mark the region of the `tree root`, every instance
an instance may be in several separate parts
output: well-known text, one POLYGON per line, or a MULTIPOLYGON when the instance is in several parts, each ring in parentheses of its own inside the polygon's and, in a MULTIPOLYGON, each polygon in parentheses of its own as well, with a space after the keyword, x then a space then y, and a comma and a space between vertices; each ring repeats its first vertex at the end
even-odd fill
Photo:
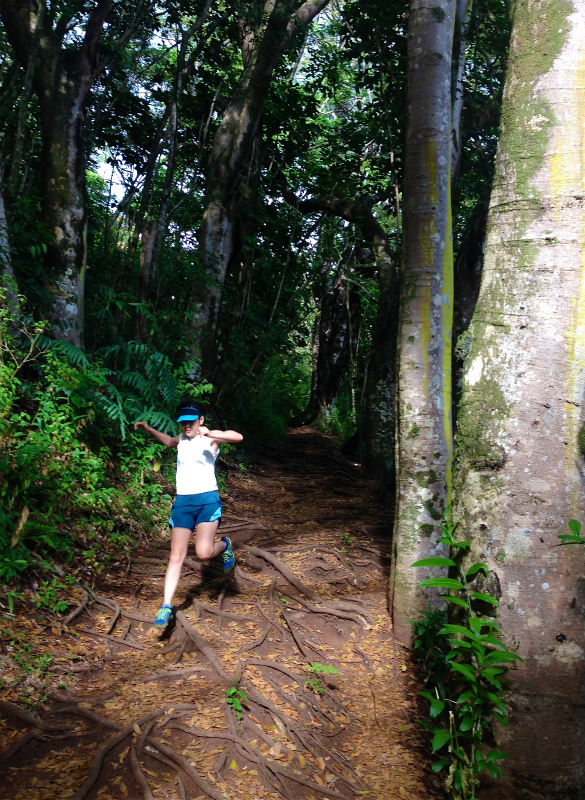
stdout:
POLYGON ((151 791, 146 778, 139 764, 135 748, 131 746, 130 755, 130 764, 134 778, 140 789, 144 800, 154 800, 154 797, 151 791))
MULTIPOLYGON (((217 600, 217 611, 222 613, 222 607, 223 601, 226 595, 226 586, 224 585, 221 590, 217 600)), ((221 615, 218 619, 218 629, 222 630, 222 618, 221 615)))
POLYGON ((221 611, 205 604, 194 598, 193 597, 192 603, 194 607, 201 611, 205 611, 207 613, 221 618, 239 621, 250 621, 257 622, 257 618, 251 616, 221 611))
POLYGON ((202 778, 191 765, 188 760, 172 749, 155 738, 149 736, 148 743, 154 747, 171 761, 175 763, 176 767, 180 767, 192 781, 205 795, 213 800, 225 800, 224 795, 220 793, 202 778))
MULTIPOLYGON (((72 800, 83 800, 94 785, 99 775, 105 756, 126 738, 136 732, 136 727, 143 726, 165 713, 169 707, 178 710, 185 710, 189 709, 196 710, 196 706, 192 704, 180 704, 173 706, 154 710, 138 721, 130 724, 122 728, 120 725, 104 720, 109 728, 115 728, 118 732, 117 734, 106 741, 98 751, 86 780, 73 796, 72 800)), ((81 716, 86 710, 82 708, 78 708, 76 712, 71 711, 68 713, 79 713, 81 716)))
POLYGON ((245 573, 237 563, 234 570, 235 577, 242 579, 253 583, 258 584, 265 586, 265 581, 249 576, 246 572, 245 573))
POLYGON ((297 646, 299 650, 308 663, 312 663, 311 659, 303 644, 300 639, 297 635, 288 616, 284 610, 284 606, 277 596, 277 600, 279 607, 280 611, 297 646))
POLYGON ((287 565, 278 559, 271 553, 261 548, 245 545, 244 550, 263 559, 280 572, 287 581, 308 598, 314 601, 319 601, 320 599, 314 592, 303 584, 292 572, 287 565))
POLYGON ((75 628, 76 631, 89 635, 96 636, 107 639, 107 640, 117 644, 123 646, 133 649, 142 650, 146 650, 146 648, 133 642, 128 642, 120 638, 116 637, 90 629, 82 628, 75 628))
POLYGON ((73 704, 80 702, 98 703, 110 699, 115 696, 115 692, 109 692, 99 695, 83 695, 64 692, 48 688, 42 680, 31 676, 27 681, 32 685, 43 692, 48 699, 58 703, 73 704))
POLYGON ((65 619, 62 624, 62 625, 66 627, 85 610, 87 609, 89 598, 89 593, 86 591, 84 591, 84 595, 82 601, 78 605, 65 619))
POLYGON ((113 730, 119 730, 121 726, 118 724, 110 721, 96 712, 74 704, 72 705, 53 710, 53 714, 69 714, 83 717, 105 728, 113 730))
MULTIPOLYGON (((266 613, 262 608, 258 599, 257 604, 259 611, 262 615, 270 624, 275 630, 277 635, 284 640, 284 636, 280 632, 288 633, 287 629, 282 626, 276 619, 275 617, 266 613)), ((272 595, 271 598, 272 601, 272 595)))
POLYGON ((45 738, 36 731, 28 731, 8 748, 0 754, 0 763, 7 761, 13 757, 21 749, 27 745, 33 740, 42 740, 45 738))
POLYGON ((48 723, 42 720, 35 714, 24 711, 14 704, 8 701, 0 700, 0 711, 9 714, 23 722, 30 727, 37 728, 48 733, 55 732, 70 731, 74 730, 69 724, 59 723, 48 723))
POLYGON ((272 629, 273 625, 269 625, 261 636, 251 644, 247 646, 236 651, 235 650, 236 654, 250 651, 263 644, 263 643, 272 629))
POLYGON ((231 679, 223 669, 217 658, 208 644, 203 637, 198 634, 189 622, 183 611, 177 611, 176 618, 189 638, 200 652, 204 655, 221 679, 225 681, 227 684, 231 684, 231 679))
POLYGON ((174 671, 172 670, 154 674, 136 681, 135 683, 139 684, 163 680, 167 678, 184 678, 198 671, 207 671, 211 668, 201 665, 198 666, 190 667, 174 671))
POLYGON ((369 613, 363 609, 359 608, 352 608, 351 604, 343 601, 336 601, 332 604, 323 604, 319 606, 313 605, 283 587, 279 587, 279 591, 286 596, 313 613, 331 615, 343 619, 349 620, 355 623, 360 621, 360 617, 368 624, 374 625, 375 622, 369 613))

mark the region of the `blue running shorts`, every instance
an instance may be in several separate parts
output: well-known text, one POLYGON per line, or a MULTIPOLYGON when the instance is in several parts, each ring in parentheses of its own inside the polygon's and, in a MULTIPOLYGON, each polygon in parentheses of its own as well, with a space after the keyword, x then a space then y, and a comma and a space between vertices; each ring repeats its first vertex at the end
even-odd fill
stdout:
POLYGON ((193 531, 199 523, 219 520, 219 524, 221 524, 222 505, 217 490, 189 495, 177 495, 171 510, 171 515, 168 523, 170 528, 177 527, 186 528, 193 531))

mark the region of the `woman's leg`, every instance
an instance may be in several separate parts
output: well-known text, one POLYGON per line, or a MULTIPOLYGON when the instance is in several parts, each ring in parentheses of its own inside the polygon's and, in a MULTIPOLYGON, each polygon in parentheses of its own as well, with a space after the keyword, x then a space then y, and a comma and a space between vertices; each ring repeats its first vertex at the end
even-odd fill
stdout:
POLYGON ((219 525, 219 520, 211 522, 202 522, 197 525, 195 545, 197 557, 201 560, 205 561, 213 558, 221 554, 226 549, 226 544, 221 540, 216 541, 215 538, 219 525))
POLYGON ((187 554, 188 546, 192 531, 186 528, 174 527, 171 533, 171 551, 165 577, 164 600, 165 605, 171 606, 174 594, 176 590, 180 576, 183 563, 187 554))

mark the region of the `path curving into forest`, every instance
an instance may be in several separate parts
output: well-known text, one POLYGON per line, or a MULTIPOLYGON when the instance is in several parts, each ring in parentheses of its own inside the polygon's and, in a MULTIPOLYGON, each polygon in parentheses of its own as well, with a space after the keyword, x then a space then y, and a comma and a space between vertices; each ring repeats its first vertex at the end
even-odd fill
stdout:
MULTIPOLYGON (((15 800, 176 800, 281 798, 340 799, 440 798, 440 783, 432 772, 425 733, 416 723, 418 686, 407 651, 393 641, 386 597, 389 563, 388 513, 362 468, 343 458, 334 439, 299 428, 278 448, 256 455, 252 468, 229 477, 223 530, 233 538, 239 565, 227 582, 219 570, 188 559, 177 597, 175 624, 160 637, 149 626, 160 600, 168 542, 164 538, 147 546, 94 587, 78 594, 80 612, 63 628, 56 627, 46 635, 47 651, 54 655, 49 673, 42 678, 46 699, 36 712, 26 711, 10 699, 0 701, 2 741, 0 797, 15 800), (230 694, 245 705, 240 720, 225 700, 230 694)), ((35 635, 34 621, 22 619, 21 629, 35 635)))

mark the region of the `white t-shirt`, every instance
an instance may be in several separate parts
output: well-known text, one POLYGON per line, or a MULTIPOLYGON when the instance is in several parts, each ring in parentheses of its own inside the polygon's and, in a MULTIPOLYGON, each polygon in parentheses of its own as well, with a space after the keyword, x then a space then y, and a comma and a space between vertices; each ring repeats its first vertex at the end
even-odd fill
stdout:
POLYGON ((207 437, 203 437, 198 435, 191 439, 183 435, 178 443, 177 454, 176 489, 178 495, 188 495, 211 491, 217 491, 217 481, 215 475, 215 462, 219 451, 214 451, 211 446, 211 440, 207 437))

